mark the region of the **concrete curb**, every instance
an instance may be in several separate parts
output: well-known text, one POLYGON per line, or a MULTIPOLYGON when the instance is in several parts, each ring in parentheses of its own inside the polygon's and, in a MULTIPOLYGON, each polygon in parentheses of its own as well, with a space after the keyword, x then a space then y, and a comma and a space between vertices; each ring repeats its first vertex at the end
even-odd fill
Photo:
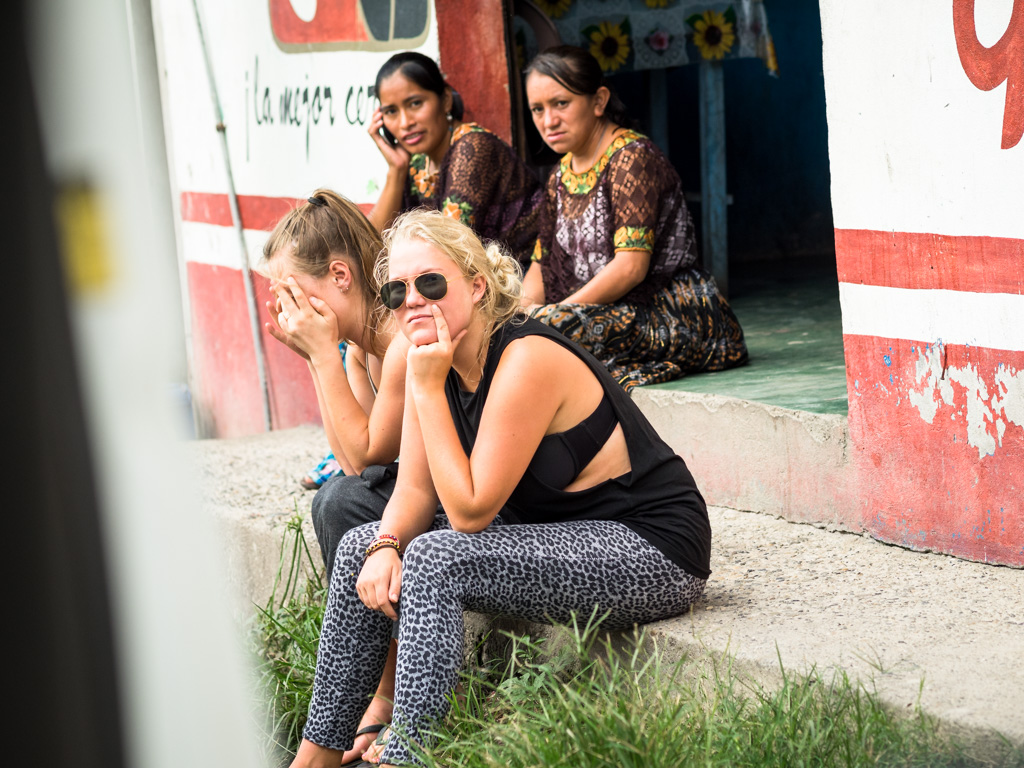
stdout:
MULTIPOLYGON (((1024 748, 1024 571, 888 546, 862 535, 827 530, 756 513, 714 507, 710 511, 714 535, 711 576, 705 598, 690 615, 650 625, 649 633, 670 656, 685 654, 708 663, 723 657, 731 659, 739 672, 769 687, 780 681, 780 659, 787 672, 843 670, 853 679, 868 681, 895 711, 910 712, 916 704, 970 744, 975 755, 995 754, 1005 739, 1024 748)), ((284 526, 297 510, 306 516, 305 535, 315 553, 319 553, 307 519, 312 493, 300 491, 297 479, 319 460, 324 436, 316 428, 300 428, 235 440, 193 442, 197 471, 206 479, 205 506, 221 525, 240 618, 251 617, 252 601, 264 605, 276 572, 284 526), (246 481, 253 486, 253 493, 230 492, 246 481)), ((471 643, 490 626, 485 618, 468 614, 467 635, 471 643)), ((533 633, 545 633, 544 627, 523 626, 533 633)))

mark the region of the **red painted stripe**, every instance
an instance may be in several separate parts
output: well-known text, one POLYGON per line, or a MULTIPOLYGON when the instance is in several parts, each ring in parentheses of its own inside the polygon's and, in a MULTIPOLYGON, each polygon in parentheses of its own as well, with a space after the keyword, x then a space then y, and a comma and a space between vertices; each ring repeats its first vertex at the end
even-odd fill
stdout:
POLYGON ((1024 376, 1024 351, 1003 351, 963 345, 927 345, 899 339, 844 335, 849 401, 849 423, 856 492, 864 526, 879 538, 912 548, 931 549, 974 560, 1024 566, 1024 517, 1020 514, 1024 480, 1024 426, 1016 409, 1019 402, 1018 389, 1024 376))
MULTIPOLYGON (((255 358, 242 277, 239 270, 194 262, 187 262, 187 276, 191 300, 195 378, 193 392, 193 400, 205 435, 224 438, 259 433, 264 430, 262 398, 259 389, 255 358)), ((287 428, 302 424, 320 424, 320 414, 315 391, 306 365, 301 358, 275 339, 263 327, 262 342, 265 352, 273 429, 287 428)), ((267 319, 266 301, 270 300, 269 281, 256 274, 255 287, 261 322, 267 319)))
POLYGON ((1023 239, 835 229, 838 278, 842 282, 915 289, 942 289, 986 293, 1024 294, 1024 243, 1023 239))
POLYGON ((206 223, 223 226, 232 226, 233 222, 228 195, 224 194, 193 192, 182 192, 180 198, 181 217, 183 221, 206 223))
MULTIPOLYGON (((271 230, 280 218, 297 206, 305 202, 303 198, 258 196, 252 195, 238 195, 238 205, 244 228, 251 230, 271 230)), ((181 216, 183 221, 203 223, 229 227, 233 225, 229 196, 223 193, 186 192, 181 192, 181 216)), ((359 203, 358 206, 365 215, 373 209, 374 203, 359 203)))

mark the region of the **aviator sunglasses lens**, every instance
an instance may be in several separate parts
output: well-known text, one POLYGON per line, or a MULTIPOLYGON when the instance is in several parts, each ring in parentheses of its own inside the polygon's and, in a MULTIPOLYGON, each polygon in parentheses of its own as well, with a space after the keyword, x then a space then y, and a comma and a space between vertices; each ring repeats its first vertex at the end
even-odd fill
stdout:
MULTIPOLYGON (((414 278, 414 284, 418 292, 426 299, 432 301, 438 301, 446 295, 448 279, 440 273, 427 273, 414 278)), ((384 284, 380 290, 381 301, 389 310, 396 310, 406 300, 407 284, 402 280, 393 280, 384 284)))

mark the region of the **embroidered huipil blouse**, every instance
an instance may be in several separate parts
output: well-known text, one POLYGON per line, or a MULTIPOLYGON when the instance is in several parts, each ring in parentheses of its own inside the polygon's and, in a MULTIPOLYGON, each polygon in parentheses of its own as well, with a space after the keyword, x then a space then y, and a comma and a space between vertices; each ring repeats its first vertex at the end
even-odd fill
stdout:
POLYGON ((593 167, 579 174, 571 170, 572 153, 566 154, 546 184, 546 204, 541 213, 540 228, 532 258, 541 264, 547 303, 559 303, 589 281, 622 250, 644 250, 651 254, 650 268, 644 280, 618 301, 624 303, 645 303, 679 272, 696 264, 697 256, 693 222, 684 200, 681 181, 674 167, 649 138, 629 129, 617 136, 593 167))

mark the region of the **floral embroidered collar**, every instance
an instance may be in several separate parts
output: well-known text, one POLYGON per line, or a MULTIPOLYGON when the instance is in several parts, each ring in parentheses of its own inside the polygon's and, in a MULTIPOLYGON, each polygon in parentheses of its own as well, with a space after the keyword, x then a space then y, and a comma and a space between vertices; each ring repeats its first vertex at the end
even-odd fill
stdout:
MULTIPOLYGON (((422 198, 430 198, 434 196, 438 172, 429 173, 427 169, 427 156, 423 154, 414 154, 410 160, 409 171, 411 190, 422 198)), ((471 132, 489 132, 487 129, 475 123, 461 123, 453 132, 450 140, 449 151, 456 141, 471 132)))
POLYGON ((586 194, 592 190, 614 154, 621 149, 631 143, 645 137, 636 131, 627 129, 616 137, 597 161, 590 169, 577 174, 571 169, 572 153, 565 154, 560 162, 560 181, 567 191, 572 194, 586 194))

